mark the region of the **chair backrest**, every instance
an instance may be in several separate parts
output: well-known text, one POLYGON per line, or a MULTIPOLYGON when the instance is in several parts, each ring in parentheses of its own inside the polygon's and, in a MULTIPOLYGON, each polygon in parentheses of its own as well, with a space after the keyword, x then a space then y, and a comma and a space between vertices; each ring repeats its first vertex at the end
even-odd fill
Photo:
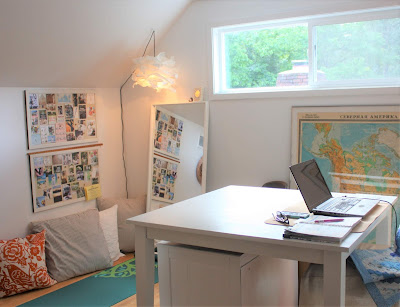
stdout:
POLYGON ((282 181, 272 181, 268 182, 262 185, 262 187, 277 188, 286 189, 288 188, 288 184, 286 182, 282 181))

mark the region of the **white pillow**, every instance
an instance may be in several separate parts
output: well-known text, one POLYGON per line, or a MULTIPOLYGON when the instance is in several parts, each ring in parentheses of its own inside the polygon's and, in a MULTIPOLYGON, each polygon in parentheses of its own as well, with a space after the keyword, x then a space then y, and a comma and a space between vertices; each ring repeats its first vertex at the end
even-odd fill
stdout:
POLYGON ((115 261, 125 254, 120 253, 118 234, 117 215, 118 205, 114 205, 114 206, 108 209, 99 212, 100 224, 103 230, 108 249, 112 260, 115 261))

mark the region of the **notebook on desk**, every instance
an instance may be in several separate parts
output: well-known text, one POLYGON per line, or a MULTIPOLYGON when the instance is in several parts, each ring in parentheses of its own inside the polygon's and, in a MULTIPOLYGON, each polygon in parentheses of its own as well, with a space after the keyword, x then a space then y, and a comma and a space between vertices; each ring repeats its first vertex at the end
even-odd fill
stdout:
POLYGON ((367 199, 352 197, 333 197, 319 168, 314 158, 313 159, 294 165, 290 166, 291 172, 301 193, 309 211, 315 214, 335 216, 354 216, 363 217, 380 201, 377 199, 367 199))

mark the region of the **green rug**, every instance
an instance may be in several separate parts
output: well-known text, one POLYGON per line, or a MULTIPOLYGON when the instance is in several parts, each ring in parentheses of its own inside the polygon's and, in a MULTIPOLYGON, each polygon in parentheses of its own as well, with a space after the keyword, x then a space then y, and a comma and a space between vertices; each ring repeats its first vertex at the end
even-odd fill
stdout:
MULTIPOLYGON (((136 271, 135 260, 132 259, 120 264, 60 289, 23 304, 18 306, 111 306, 135 294, 136 294, 136 271)), ((158 283, 158 265, 156 262, 155 267, 155 283, 158 283)))

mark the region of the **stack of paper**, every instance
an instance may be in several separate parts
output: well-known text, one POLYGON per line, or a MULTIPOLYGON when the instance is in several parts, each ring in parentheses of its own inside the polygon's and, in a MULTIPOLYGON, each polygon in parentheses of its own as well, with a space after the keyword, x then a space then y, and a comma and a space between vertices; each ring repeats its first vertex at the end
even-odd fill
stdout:
POLYGON ((283 238, 298 239, 334 243, 340 243, 361 220, 361 217, 344 217, 338 218, 329 216, 315 215, 305 219, 301 220, 292 227, 287 228, 284 232, 283 238))

